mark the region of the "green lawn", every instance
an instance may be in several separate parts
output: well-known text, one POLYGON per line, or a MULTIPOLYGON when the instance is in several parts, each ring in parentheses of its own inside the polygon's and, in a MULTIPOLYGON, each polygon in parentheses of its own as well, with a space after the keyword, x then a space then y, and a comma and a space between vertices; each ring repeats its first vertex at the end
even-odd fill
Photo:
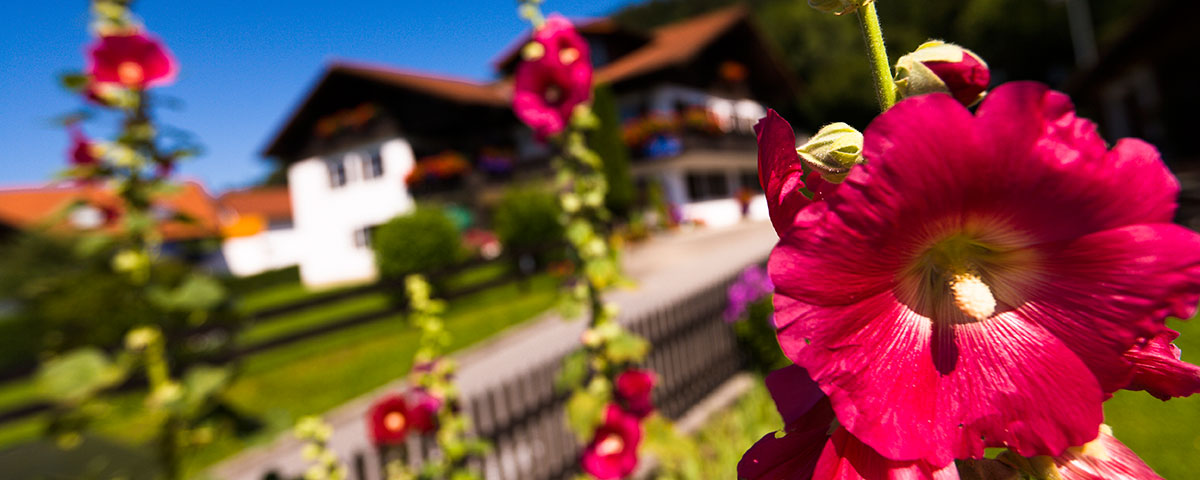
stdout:
MULTIPOLYGON (((192 450, 187 460, 189 470, 195 472, 247 446, 268 440, 288 428, 299 416, 321 413, 404 375, 410 369, 418 334, 400 315, 384 319, 256 354, 243 360, 239 376, 226 395, 226 399, 239 410, 267 424, 265 430, 252 438, 239 439, 222 437, 212 444, 192 450)), ((451 350, 457 350, 486 339, 509 327, 537 316, 556 303, 558 281, 547 275, 532 277, 528 290, 515 283, 493 288, 455 300, 444 317, 454 339, 451 350)), ((251 339, 270 338, 276 332, 318 323, 350 311, 375 309, 385 300, 382 295, 350 300, 254 327, 247 331, 251 339)), ((154 420, 139 415, 141 408, 132 396, 122 396, 113 400, 113 411, 97 426, 101 433, 132 443, 145 441, 151 429, 146 427, 154 420)), ((34 417, 0 426, 0 446, 35 439, 44 420, 34 417)), ((31 394, 28 383, 7 385, 0 389, 0 402, 24 403, 31 394)), ((251 342, 244 337, 238 341, 251 342)))
MULTIPOLYGON (((1144 392, 1121 391, 1105 404, 1106 421, 1113 429, 1115 436, 1130 447, 1163 477, 1169 479, 1195 478, 1196 472, 1200 472, 1200 394, 1163 402, 1144 392)), ((1200 365, 1200 315, 1187 322, 1171 320, 1168 325, 1182 333, 1175 343, 1181 348, 1183 360, 1200 365)))

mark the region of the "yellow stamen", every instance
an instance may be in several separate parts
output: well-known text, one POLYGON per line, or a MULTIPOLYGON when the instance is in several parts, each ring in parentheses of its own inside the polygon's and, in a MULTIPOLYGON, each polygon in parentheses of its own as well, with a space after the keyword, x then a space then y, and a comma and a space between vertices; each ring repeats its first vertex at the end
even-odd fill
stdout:
POLYGON ((953 276, 950 281, 950 287, 953 293, 956 306, 967 315, 977 320, 984 320, 995 313, 996 301, 991 290, 978 275, 971 273, 962 273, 953 276))
POLYGON ((124 61, 119 64, 117 68, 117 75, 121 83, 128 85, 140 85, 144 80, 144 71, 141 65, 132 61, 124 61))
POLYGON ((406 420, 403 414, 399 412, 390 412, 384 416, 384 427, 390 431, 400 431, 406 426, 406 420))
POLYGON ((561 63, 564 65, 570 65, 580 58, 581 54, 579 50, 572 48, 566 48, 561 50, 559 55, 561 63))
POLYGON ((600 456, 607 456, 619 453, 624 449, 624 442, 618 435, 612 434, 607 437, 597 444, 596 451, 600 456))

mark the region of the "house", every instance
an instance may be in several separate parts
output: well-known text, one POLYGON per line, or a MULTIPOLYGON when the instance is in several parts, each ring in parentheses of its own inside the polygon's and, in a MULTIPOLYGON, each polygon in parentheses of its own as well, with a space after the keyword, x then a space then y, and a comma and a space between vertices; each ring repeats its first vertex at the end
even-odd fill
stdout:
MULTIPOLYGON (((119 222, 124 212, 123 202, 112 190, 98 185, 65 184, 33 187, 0 189, 0 224, 6 224, 18 229, 63 233, 87 231, 114 233, 120 230, 119 222)), ((152 214, 162 222, 159 227, 164 249, 178 251, 188 242, 220 237, 219 211, 214 200, 199 182, 189 181, 182 183, 176 191, 162 195, 154 200, 152 214)))
MULTIPOLYGON (((512 81, 522 39, 500 54, 495 64, 499 80, 483 83, 360 63, 332 63, 270 141, 263 154, 287 166, 294 226, 303 247, 299 263, 302 279, 308 286, 368 280, 376 274, 369 244, 372 228, 412 208, 416 200, 454 204, 483 211, 504 186, 516 180, 547 175, 551 148, 539 142, 511 112, 512 81)), ((791 105, 796 95, 795 83, 742 7, 731 7, 647 32, 631 31, 607 19, 583 23, 578 28, 590 45, 597 84, 609 85, 615 94, 625 130, 623 135, 634 157, 633 173, 639 185, 657 184, 684 220, 714 226, 734 224, 744 216, 738 193, 759 191, 753 124, 766 113, 764 105, 791 105)), ((746 213, 753 218, 767 218, 765 200, 757 194, 746 213)))
POLYGON ((1175 0, 1158 0, 1147 5, 1143 13, 1131 20, 1127 29, 1103 47, 1097 63, 1075 73, 1065 87, 1086 117, 1097 119, 1105 138, 1111 141, 1126 137, 1141 138, 1155 145, 1172 171, 1180 180, 1182 189, 1175 221, 1200 230, 1200 147, 1195 141, 1194 114, 1200 107, 1200 95, 1195 88, 1193 58, 1194 32, 1191 20, 1200 16, 1200 3, 1175 0))
POLYGON ((298 265, 303 246, 303 239, 297 235, 293 224, 291 200, 287 187, 263 187, 226 192, 216 199, 222 210, 222 233, 224 238, 221 249, 228 270, 234 275, 245 276, 298 265))

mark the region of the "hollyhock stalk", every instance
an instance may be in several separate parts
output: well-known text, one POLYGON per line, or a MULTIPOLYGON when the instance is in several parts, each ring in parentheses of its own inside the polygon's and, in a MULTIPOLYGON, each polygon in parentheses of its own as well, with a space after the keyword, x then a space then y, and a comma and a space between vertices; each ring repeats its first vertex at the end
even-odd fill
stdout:
POLYGON ((608 187, 602 170, 603 159, 586 145, 585 131, 597 128, 598 120, 590 110, 592 67, 587 44, 567 20, 555 14, 542 23, 537 0, 522 1, 521 14, 533 23, 532 41, 523 48, 514 83, 513 111, 540 139, 550 138, 560 149, 555 162, 563 224, 577 275, 566 283, 563 305, 567 317, 589 312, 589 325, 581 336, 582 350, 571 357, 579 368, 563 368, 561 382, 573 391, 567 402, 566 413, 569 424, 581 440, 594 439, 594 444, 586 450, 581 464, 585 471, 600 479, 626 476, 636 464, 638 443, 627 436, 604 434, 613 422, 639 429, 638 418, 650 413, 649 389, 653 383, 635 382, 635 376, 625 376, 624 386, 614 385, 617 375, 643 360, 650 345, 617 323, 615 306, 604 303, 600 293, 622 281, 617 253, 606 232, 611 216, 603 204, 608 187), (622 399, 616 398, 613 391, 619 389, 638 394, 622 399), (613 404, 621 399, 630 413, 613 404), (605 413, 596 407, 610 405, 605 413))
POLYGON ((857 11, 861 30, 864 36, 872 69, 873 79, 877 97, 881 110, 886 111, 895 103, 896 97, 895 87, 892 81, 891 68, 888 58, 880 24, 874 2, 862 6, 857 11))

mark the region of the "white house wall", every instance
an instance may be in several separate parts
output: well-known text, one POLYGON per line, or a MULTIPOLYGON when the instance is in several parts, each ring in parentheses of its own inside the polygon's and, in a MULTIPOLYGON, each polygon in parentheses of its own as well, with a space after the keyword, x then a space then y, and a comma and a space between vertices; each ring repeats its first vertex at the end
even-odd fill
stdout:
MULTIPOLYGON (((370 247, 355 246, 355 232, 366 227, 376 226, 413 209, 414 202, 406 187, 405 178, 415 165, 411 147, 405 139, 392 139, 381 144, 382 176, 364 180, 361 165, 356 161, 346 161, 347 183, 334 189, 331 185, 327 160, 336 156, 315 157, 296 162, 289 167, 288 178, 297 243, 301 250, 299 263, 302 282, 309 286, 322 286, 369 281, 377 277, 374 256, 370 247)), ((337 156, 357 151, 352 149, 337 156)))
POLYGON ((272 270, 298 265, 301 260, 303 251, 300 237, 294 228, 269 230, 250 236, 225 239, 222 244, 222 252, 230 272, 237 276, 248 276, 272 270))

